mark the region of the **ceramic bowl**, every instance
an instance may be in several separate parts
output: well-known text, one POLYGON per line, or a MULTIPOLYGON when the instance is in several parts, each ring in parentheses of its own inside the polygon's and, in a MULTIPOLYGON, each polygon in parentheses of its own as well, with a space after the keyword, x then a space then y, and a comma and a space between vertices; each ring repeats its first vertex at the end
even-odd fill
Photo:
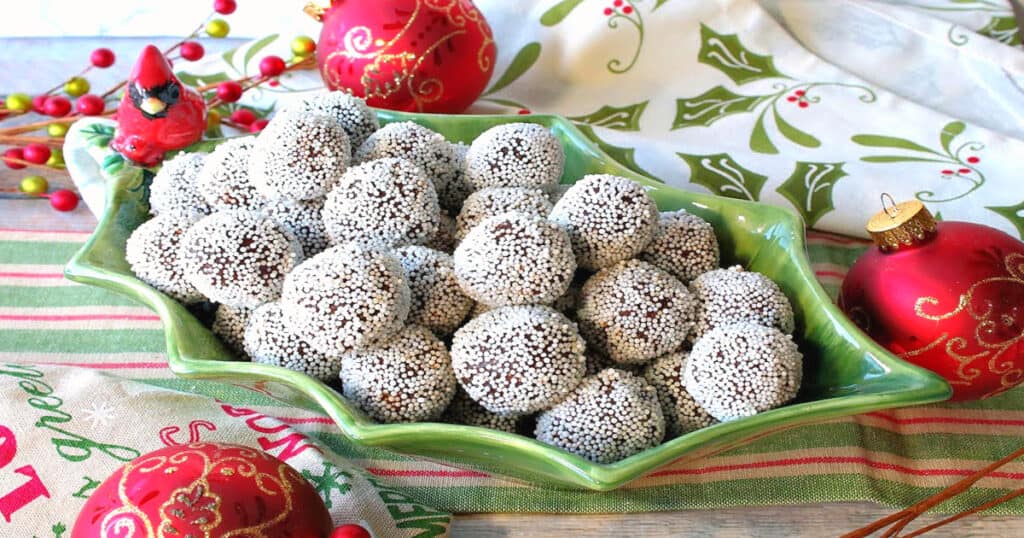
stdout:
POLYGON ((744 419, 718 424, 677 438, 613 464, 598 464, 524 436, 474 427, 436 423, 378 424, 325 384, 303 374, 277 367, 236 360, 211 332, 182 306, 134 277, 125 258, 125 243, 131 232, 148 218, 148 174, 127 166, 108 178, 106 207, 92 237, 65 269, 69 279, 122 293, 151 308, 163 321, 170 369, 180 377, 221 381, 249 387, 260 381, 260 391, 285 401, 312 403, 322 409, 352 442, 463 468, 493 473, 543 486, 604 491, 617 488, 668 463, 701 457, 773 431, 798 425, 877 410, 942 401, 950 397, 950 388, 940 377, 898 359, 865 336, 835 307, 815 278, 806 255, 802 222, 795 214, 781 208, 674 189, 624 168, 567 121, 556 116, 454 116, 409 114, 380 111, 381 122, 414 121, 444 134, 449 140, 469 142, 486 129, 504 122, 530 121, 550 127, 567 150, 563 183, 572 183, 588 173, 608 173, 628 177, 647 187, 661 210, 684 209, 712 223, 722 249, 723 265, 737 263, 771 277, 790 298, 796 315, 796 338, 804 357, 804 381, 796 400, 787 406, 744 419))

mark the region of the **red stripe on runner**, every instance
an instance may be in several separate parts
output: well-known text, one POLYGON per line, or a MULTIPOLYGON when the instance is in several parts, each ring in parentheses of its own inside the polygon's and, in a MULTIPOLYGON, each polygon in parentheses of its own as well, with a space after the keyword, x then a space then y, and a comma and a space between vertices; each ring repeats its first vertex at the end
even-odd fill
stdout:
POLYGON ((0 278, 47 278, 45 279, 54 278, 64 278, 63 273, 36 273, 14 272, 0 272, 0 278))
POLYGON ((21 229, 9 228, 0 228, 0 233, 51 233, 55 234, 84 235, 89 235, 93 232, 89 231, 57 230, 21 229))
MULTIPOLYGON (((692 469, 683 469, 659 471, 646 476, 652 477, 676 475, 700 475, 748 469, 757 469, 777 467, 788 467, 829 464, 857 464, 877 469, 893 471, 903 474, 918 476, 968 476, 977 471, 973 469, 915 469, 905 466, 875 461, 862 457, 840 457, 821 457, 791 458, 765 461, 756 463, 712 466, 692 469)), ((987 475, 992 477, 1019 480, 1024 480, 1024 472, 1013 473, 997 471, 987 475)))
POLYGON ((320 424, 334 424, 333 418, 325 417, 311 417, 307 418, 293 417, 272 417, 283 423, 290 424, 305 424, 309 423, 320 424))
POLYGON ((870 240, 856 238, 852 238, 818 232, 807 231, 805 236, 809 239, 822 240, 845 245, 866 245, 870 244, 870 240))
POLYGON ((414 470, 387 469, 375 468, 368 468, 365 470, 377 476, 390 477, 433 477, 456 478, 489 478, 491 475, 481 472, 464 470, 444 471, 414 470))
POLYGON ((815 275, 821 277, 831 277, 835 278, 844 279, 847 273, 836 272, 838 271, 831 271, 823 270, 821 271, 815 271, 815 275))
POLYGON ((34 362, 33 364, 52 366, 67 366, 100 369, 144 369, 167 368, 168 363, 164 362, 143 362, 121 363, 102 363, 62 362, 34 362))
POLYGON ((905 425, 916 424, 959 424, 1013 426, 1024 426, 1024 420, 996 419, 970 418, 944 417, 928 417, 900 418, 890 415, 878 412, 866 413, 866 416, 879 418, 895 424, 905 425))
POLYGON ((13 321, 85 321, 108 320, 141 321, 159 321, 159 317, 155 315, 104 314, 84 314, 82 315, 0 315, 0 320, 13 321))

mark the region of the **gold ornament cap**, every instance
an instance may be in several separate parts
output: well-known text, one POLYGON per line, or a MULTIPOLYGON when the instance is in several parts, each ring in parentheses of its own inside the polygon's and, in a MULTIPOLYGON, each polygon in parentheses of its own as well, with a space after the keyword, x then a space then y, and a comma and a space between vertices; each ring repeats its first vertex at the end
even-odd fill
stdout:
POLYGON ((921 244, 931 238, 936 233, 936 221, 928 209, 918 200, 905 201, 897 204, 889 193, 882 193, 881 198, 883 210, 872 217, 865 228, 879 249, 885 252, 891 252, 921 244))

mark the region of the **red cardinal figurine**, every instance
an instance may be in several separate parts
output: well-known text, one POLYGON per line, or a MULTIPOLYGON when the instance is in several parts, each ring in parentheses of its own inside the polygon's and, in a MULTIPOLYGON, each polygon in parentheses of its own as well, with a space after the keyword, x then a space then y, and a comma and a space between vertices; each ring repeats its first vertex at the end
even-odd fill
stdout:
POLYGON ((126 90, 117 111, 118 125, 112 148, 133 162, 145 166, 154 166, 161 161, 165 152, 185 147, 199 140, 206 127, 205 102, 199 93, 183 84, 174 76, 169 63, 159 49, 149 44, 143 50, 129 77, 126 90))

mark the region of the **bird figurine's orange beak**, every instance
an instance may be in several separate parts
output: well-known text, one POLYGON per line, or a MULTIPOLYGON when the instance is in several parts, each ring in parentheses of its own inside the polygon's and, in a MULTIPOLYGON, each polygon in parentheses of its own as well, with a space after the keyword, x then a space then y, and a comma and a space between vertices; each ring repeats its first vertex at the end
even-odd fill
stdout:
POLYGON ((148 114, 156 116, 166 109, 166 104, 158 98, 152 97, 148 97, 139 104, 139 108, 148 114))

